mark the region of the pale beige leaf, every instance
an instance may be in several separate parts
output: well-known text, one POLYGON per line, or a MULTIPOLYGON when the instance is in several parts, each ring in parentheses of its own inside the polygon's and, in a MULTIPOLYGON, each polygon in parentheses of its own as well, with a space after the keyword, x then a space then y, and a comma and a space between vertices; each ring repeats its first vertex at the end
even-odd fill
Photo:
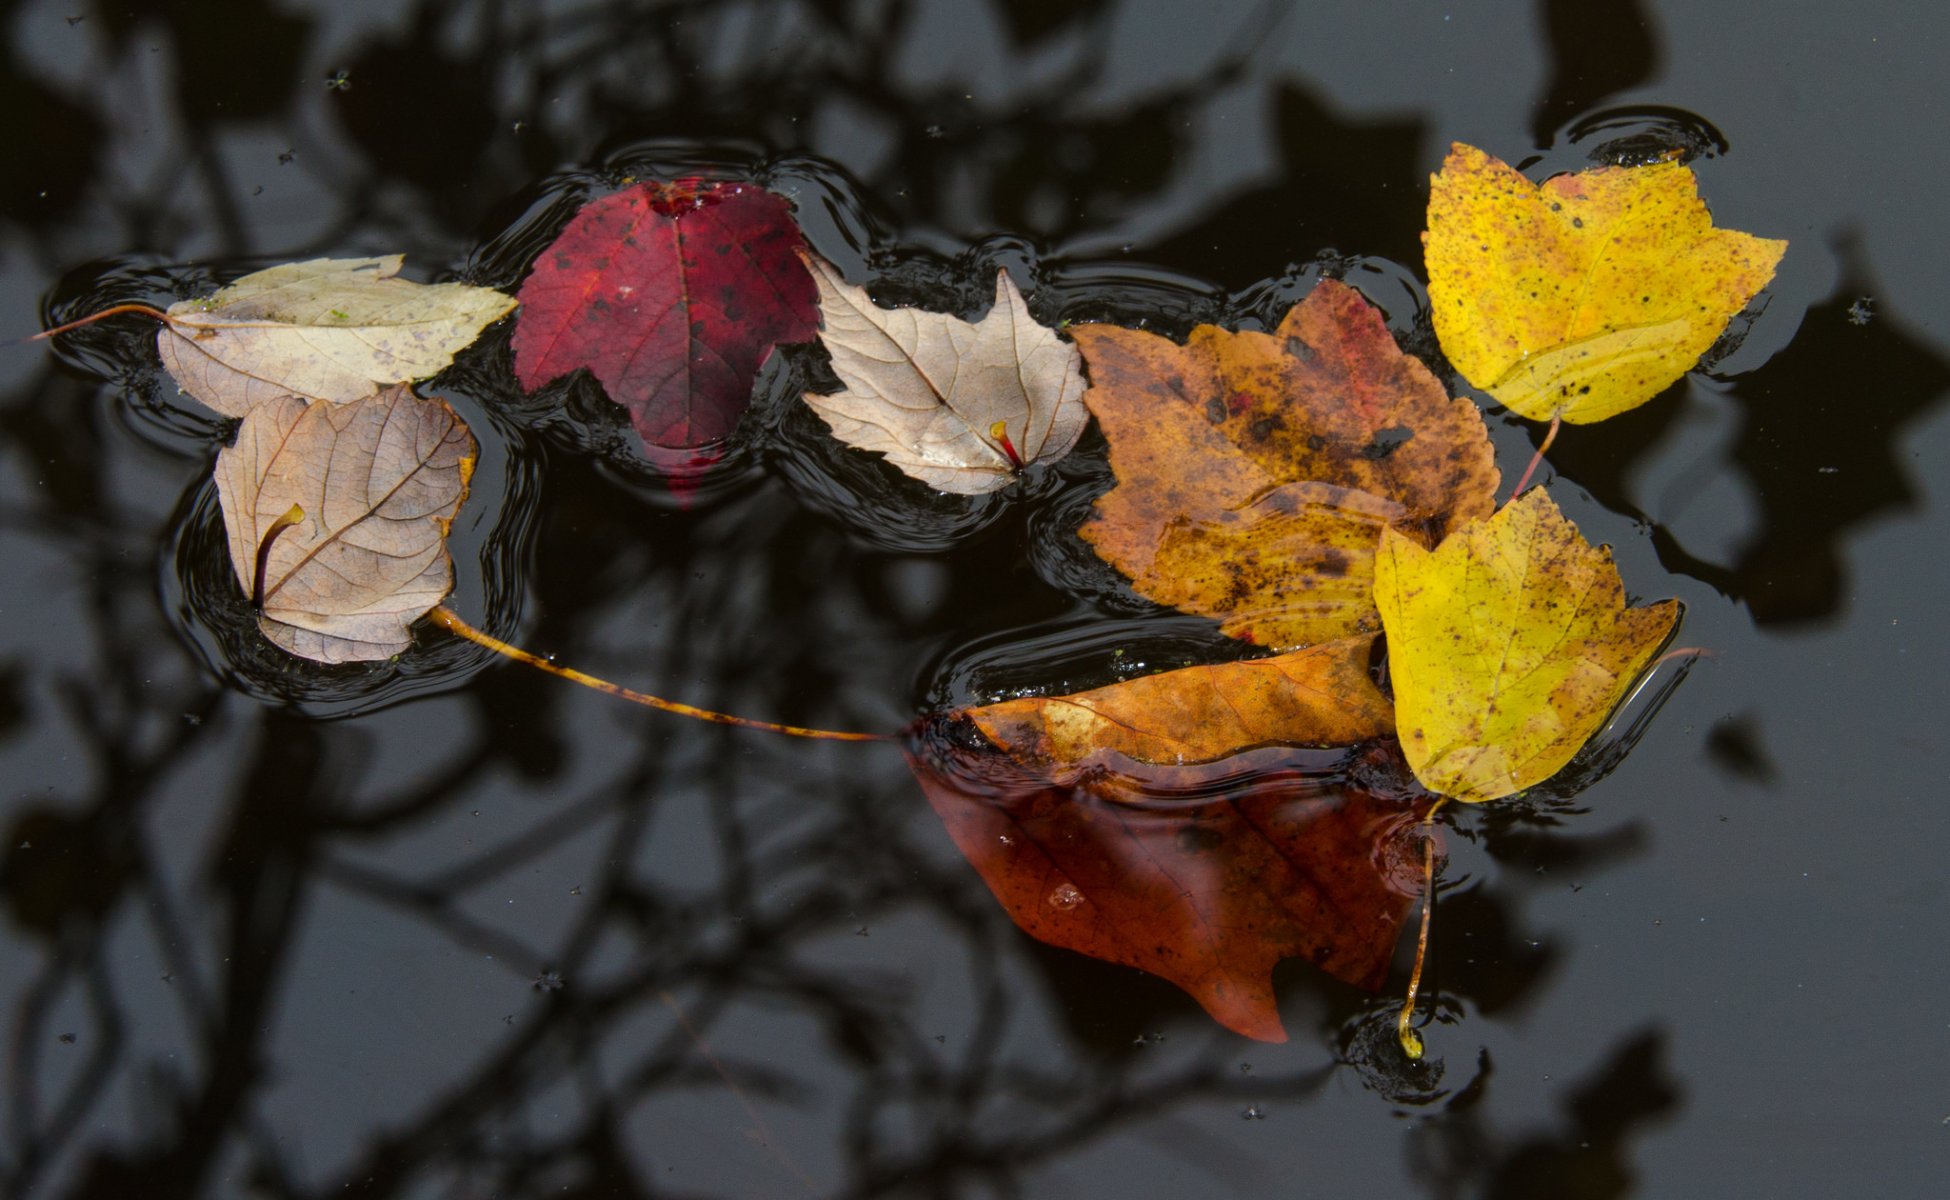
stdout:
POLYGON ((225 416, 241 417, 259 404, 282 395, 343 403, 376 393, 384 386, 426 378, 439 372, 489 324, 511 311, 517 301, 495 290, 457 283, 426 285, 397 278, 402 255, 357 259, 321 259, 282 265, 248 275, 206 299, 175 303, 157 341, 164 366, 184 391, 225 416))
POLYGON ((845 390, 833 395, 806 394, 805 400, 843 443, 882 455, 907 475, 948 493, 980 494, 1009 484, 1021 466, 1062 457, 1073 447, 1087 422, 1079 351, 1029 316, 1024 300, 1006 271, 998 271, 994 305, 978 323, 917 309, 882 309, 824 260, 806 256, 820 291, 823 341, 845 390), (996 435, 998 422, 1019 464, 996 435))
POLYGON ((277 532, 265 560, 260 627, 270 641, 301 657, 329 663, 388 658, 408 647, 410 624, 442 601, 451 588, 453 573, 445 534, 465 497, 477 444, 457 414, 442 400, 417 397, 407 386, 398 386, 348 404, 309 404, 288 395, 264 402, 245 415, 234 444, 220 453, 214 470, 233 566, 246 596, 257 596, 259 548, 293 505, 303 511, 297 524, 277 532))

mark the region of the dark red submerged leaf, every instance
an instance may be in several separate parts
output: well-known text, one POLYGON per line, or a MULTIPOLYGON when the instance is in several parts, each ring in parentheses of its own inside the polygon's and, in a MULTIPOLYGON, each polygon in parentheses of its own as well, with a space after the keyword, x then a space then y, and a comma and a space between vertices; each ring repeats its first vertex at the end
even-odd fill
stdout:
POLYGON ((1191 993, 1218 1022, 1243 1035, 1271 1043, 1287 1040, 1272 989, 1272 968, 1285 957, 1303 957, 1338 979, 1372 990, 1384 984, 1402 925, 1421 888, 1421 817, 1433 799, 1407 780, 1393 741, 1363 750, 1262 749, 1215 763, 1157 768, 1113 754, 1039 771, 990 746, 966 722, 923 726, 909 745, 909 764, 954 841, 1021 929, 1044 942, 1159 975, 1191 993))
POLYGON ((644 183, 586 205, 537 261, 519 293, 521 304, 513 337, 517 378, 528 391, 584 366, 596 376, 611 399, 627 408, 637 430, 649 447, 691 448, 723 440, 748 405, 757 371, 778 343, 812 340, 818 329, 817 288, 798 254, 803 242, 785 199, 750 184, 644 183))

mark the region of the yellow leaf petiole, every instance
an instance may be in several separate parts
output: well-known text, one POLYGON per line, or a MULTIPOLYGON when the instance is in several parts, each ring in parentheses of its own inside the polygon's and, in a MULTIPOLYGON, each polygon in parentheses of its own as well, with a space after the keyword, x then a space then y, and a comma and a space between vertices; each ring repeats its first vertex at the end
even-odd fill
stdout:
POLYGON ((514 660, 603 693, 662 711, 714 723, 775 732, 803 738, 857 742, 891 741, 892 736, 884 734, 823 730, 770 722, 712 711, 632 690, 574 669, 558 665, 477 629, 445 607, 436 607, 428 615, 435 623, 462 638, 514 660))
POLYGON ((1422 913, 1415 960, 1405 998, 1397 1023, 1398 1039, 1405 1055, 1411 1060, 1420 1060, 1424 1052, 1424 1044, 1418 1032, 1411 1025, 1428 946, 1434 898, 1433 882, 1434 860, 1433 817, 1446 801, 1446 797, 1438 799, 1423 819, 1424 835, 1424 892, 1422 913))

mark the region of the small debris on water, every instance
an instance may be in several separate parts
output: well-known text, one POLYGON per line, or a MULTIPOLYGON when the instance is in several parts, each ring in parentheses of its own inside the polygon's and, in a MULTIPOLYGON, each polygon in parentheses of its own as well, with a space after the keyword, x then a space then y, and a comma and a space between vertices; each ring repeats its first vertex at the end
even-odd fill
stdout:
POLYGON ((565 980, 559 973, 553 970, 542 970, 531 982, 533 989, 541 991, 554 991, 561 990, 565 985, 565 980))
POLYGON ((1874 298, 1865 295, 1857 298, 1850 306, 1847 312, 1847 318, 1851 323, 1859 326, 1868 324, 1874 318, 1874 298))

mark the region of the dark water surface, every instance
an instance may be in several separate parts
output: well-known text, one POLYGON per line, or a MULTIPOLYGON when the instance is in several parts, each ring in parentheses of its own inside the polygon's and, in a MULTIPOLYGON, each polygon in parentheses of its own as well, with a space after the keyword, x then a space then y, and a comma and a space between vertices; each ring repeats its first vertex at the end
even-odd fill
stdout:
MULTIPOLYGON (((0 1195, 58 1197, 587 1197, 1942 1196, 1950 1171, 1950 807, 1944 804, 1950 251, 1942 233, 1950 16, 1921 0, 1820 4, 775 0, 616 4, 178 2, 119 6, 0 4, 0 333, 22 333, 122 298, 166 303, 270 262, 405 251, 410 275, 513 286, 578 203, 625 175, 747 175, 792 196, 812 244, 885 301, 979 310, 998 264, 1015 270, 1040 318, 1114 319, 1162 330, 1273 321, 1324 273, 1346 277, 1382 306, 1409 347, 1429 354, 1418 246, 1427 176, 1457 138, 1544 173, 1685 148, 1720 224, 1793 242, 1764 306, 1708 368, 1635 413, 1561 438, 1553 492, 1592 539, 1612 541, 1631 592, 1686 601, 1685 644, 1710 648, 1630 749, 1583 768, 1592 785, 1456 814, 1437 929, 1432 1064, 1411 1070, 1388 1049, 1390 997, 1370 998, 1292 963, 1277 978, 1289 1044, 1242 1041, 1165 983, 1040 946, 1018 933, 950 843, 893 749, 804 743, 650 715, 430 634, 397 665, 320 670, 262 646, 226 568, 209 466, 228 429, 174 394, 138 321, 0 353, 0 1195)), ((834 445, 793 397, 821 369, 814 354, 781 361, 730 456, 682 503, 641 460, 617 414, 587 387, 514 395, 503 325, 437 384, 482 440, 482 465, 456 531, 459 611, 541 653, 695 703, 813 726, 893 730, 925 709, 1222 652, 1211 626, 1139 602, 1069 534, 1108 477, 1100 440, 1001 499, 939 498, 834 445)), ((1491 410, 1505 472, 1519 469, 1538 430, 1491 410)))

